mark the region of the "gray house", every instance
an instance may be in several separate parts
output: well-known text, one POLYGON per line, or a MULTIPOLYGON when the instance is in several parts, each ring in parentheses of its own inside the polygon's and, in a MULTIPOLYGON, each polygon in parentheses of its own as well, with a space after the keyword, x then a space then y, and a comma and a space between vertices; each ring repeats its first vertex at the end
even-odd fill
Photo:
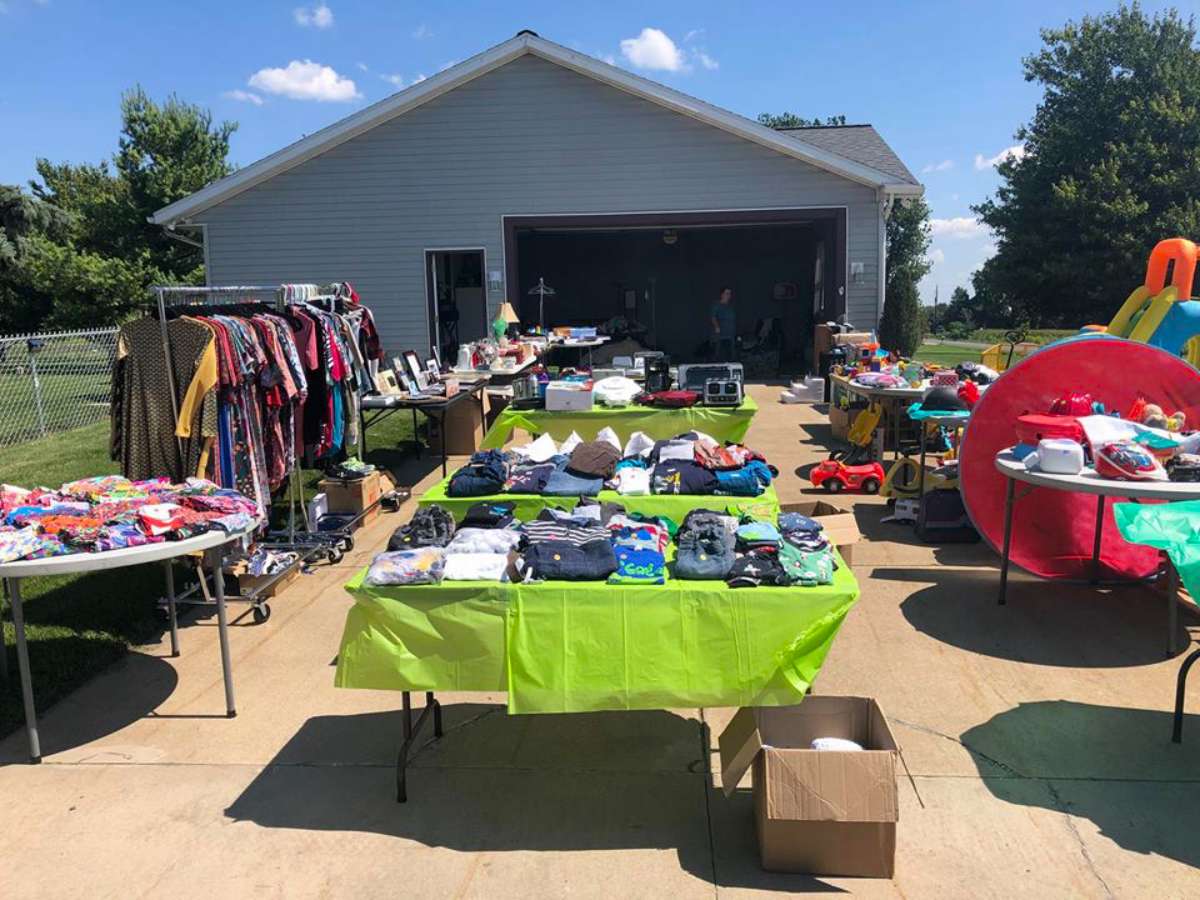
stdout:
POLYGON ((477 338, 506 299, 525 323, 595 323, 619 315, 642 323, 651 342, 684 355, 708 333, 708 308, 722 286, 734 287, 740 333, 749 334, 767 321, 783 330, 788 347, 811 347, 810 324, 843 316, 857 327, 875 326, 883 301, 886 218, 894 202, 923 193, 918 181, 870 125, 778 131, 526 32, 376 103, 160 210, 151 221, 203 243, 210 284, 350 281, 376 313, 385 345, 391 352, 477 338), (542 310, 533 289, 540 280, 556 289, 542 310))

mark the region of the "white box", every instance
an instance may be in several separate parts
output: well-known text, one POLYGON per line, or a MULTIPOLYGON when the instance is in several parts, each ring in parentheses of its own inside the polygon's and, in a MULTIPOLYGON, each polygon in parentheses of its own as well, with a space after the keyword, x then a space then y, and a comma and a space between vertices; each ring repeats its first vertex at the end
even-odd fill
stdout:
POLYGON ((590 410, 593 406, 592 383, 552 382, 547 385, 545 400, 545 409, 549 411, 571 411, 590 410))

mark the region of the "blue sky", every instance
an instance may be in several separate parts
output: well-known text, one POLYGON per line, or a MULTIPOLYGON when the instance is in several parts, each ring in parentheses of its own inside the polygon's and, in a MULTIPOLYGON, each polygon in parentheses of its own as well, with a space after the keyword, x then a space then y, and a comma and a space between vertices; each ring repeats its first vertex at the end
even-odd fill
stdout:
POLYGON ((83 0, 0 0, 0 43, 9 77, 0 81, 0 184, 29 181, 39 155, 55 161, 99 161, 116 150, 120 92, 139 83, 158 99, 171 92, 240 123, 231 152, 241 166, 528 27, 545 37, 615 63, 742 114, 790 110, 806 116, 845 114, 850 122, 872 122, 925 184, 934 219, 933 271, 921 286, 926 303, 938 287, 943 302, 991 252, 990 235, 976 223, 969 207, 995 190, 994 160, 1015 146, 1014 130, 1032 114, 1040 92, 1022 80, 1020 58, 1040 47, 1039 29, 1112 8, 1115 4, 1014 0, 999 5, 952 2, 835 4, 805 0, 757 4, 699 1, 676 5, 610 2, 600 5, 552 3, 493 4, 473 2, 434 4, 321 0, 309 4, 208 0, 199 4, 151 2, 94 3, 83 0))

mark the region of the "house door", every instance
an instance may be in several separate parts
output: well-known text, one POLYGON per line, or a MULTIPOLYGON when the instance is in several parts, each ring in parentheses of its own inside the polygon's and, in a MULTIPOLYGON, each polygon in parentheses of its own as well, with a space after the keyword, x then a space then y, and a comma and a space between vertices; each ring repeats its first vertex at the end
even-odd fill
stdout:
POLYGON ((430 346, 437 348, 444 365, 454 365, 457 359, 459 345, 479 340, 487 336, 489 332, 484 274, 485 268, 484 251, 480 249, 426 250, 427 316, 430 346))

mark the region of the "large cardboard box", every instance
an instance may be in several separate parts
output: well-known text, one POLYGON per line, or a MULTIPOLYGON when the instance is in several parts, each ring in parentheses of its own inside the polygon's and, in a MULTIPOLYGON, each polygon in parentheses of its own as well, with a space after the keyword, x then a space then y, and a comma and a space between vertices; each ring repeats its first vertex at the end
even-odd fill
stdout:
POLYGON ((848 434, 851 422, 851 413, 831 404, 828 415, 831 426, 832 436, 835 440, 847 440, 848 434))
MULTIPOLYGON (((358 515, 378 501, 381 495, 381 480, 379 471, 368 473, 364 478, 355 480, 322 479, 318 485, 318 490, 326 495, 329 513, 358 515)), ((358 524, 358 528, 364 526, 375 520, 379 514, 379 507, 375 506, 358 524)))
MULTIPOLYGON (((448 455, 470 455, 476 451, 483 436, 483 413, 478 402, 474 400, 464 400, 449 407, 445 413, 445 427, 446 447, 448 455)), ((440 454, 441 442, 440 423, 436 417, 429 417, 428 422, 428 440, 432 453, 440 454)))
POLYGON ((809 500, 780 504, 780 512, 795 512, 817 520, 822 524, 824 533, 848 565, 853 565, 854 548, 862 536, 852 511, 825 500, 809 500))
POLYGON ((897 745, 879 706, 872 698, 810 696, 800 706, 740 709, 719 738, 723 791, 730 796, 747 770, 751 768, 754 811, 762 864, 765 870, 862 877, 892 877, 894 870, 898 797, 896 782, 897 745), (826 737, 845 738, 861 744, 863 751, 812 750, 811 741, 826 737))

